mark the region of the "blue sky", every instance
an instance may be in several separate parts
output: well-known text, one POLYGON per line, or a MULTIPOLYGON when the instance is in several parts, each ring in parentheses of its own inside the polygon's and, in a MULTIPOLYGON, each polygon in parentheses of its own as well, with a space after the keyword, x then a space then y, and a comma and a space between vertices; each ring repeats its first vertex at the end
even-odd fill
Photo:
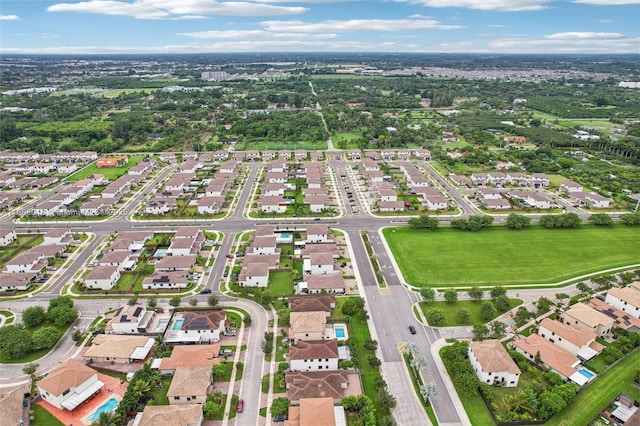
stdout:
POLYGON ((290 0, 61 0, 1 0, 0 5, 0 53, 49 53, 53 54, 94 53, 154 53, 324 51, 483 53, 640 53, 640 0, 290 0))

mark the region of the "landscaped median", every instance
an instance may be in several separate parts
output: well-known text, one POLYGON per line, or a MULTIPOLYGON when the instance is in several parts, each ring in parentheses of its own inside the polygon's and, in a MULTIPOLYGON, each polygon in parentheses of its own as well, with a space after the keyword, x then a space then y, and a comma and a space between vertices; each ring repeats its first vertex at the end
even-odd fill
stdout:
POLYGON ((433 230, 406 228, 384 228, 383 233, 405 280, 412 286, 450 287, 516 285, 554 284, 564 280, 617 267, 629 266, 640 262, 637 243, 640 239, 640 228, 620 225, 605 227, 584 225, 575 229, 546 229, 536 226, 519 230, 513 230, 503 227, 490 227, 478 232, 467 232, 449 228, 433 230))

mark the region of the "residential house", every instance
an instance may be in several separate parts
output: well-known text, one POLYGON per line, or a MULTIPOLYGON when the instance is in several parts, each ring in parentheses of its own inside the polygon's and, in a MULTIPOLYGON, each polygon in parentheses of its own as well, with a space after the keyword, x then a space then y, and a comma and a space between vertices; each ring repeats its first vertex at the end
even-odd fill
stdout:
POLYGON ((104 383, 99 380, 96 371, 82 363, 73 359, 67 359, 65 362, 58 366, 45 377, 36 383, 39 395, 46 401, 61 410, 67 410, 71 411, 96 394, 104 387, 104 383))
POLYGON ((207 400, 208 387, 212 384, 212 372, 211 367, 204 366, 202 367, 183 367, 179 366, 176 369, 167 392, 167 396, 170 405, 199 404, 204 404, 207 400))
POLYGON ((330 340, 308 341, 301 341, 295 346, 291 346, 289 357, 291 371, 304 371, 337 370, 339 357, 337 341, 335 338, 330 340))
POLYGON ((211 369, 213 365, 218 364, 222 361, 218 356, 220 352, 220 343, 215 344, 195 345, 175 345, 169 357, 165 358, 159 358, 160 362, 158 368, 162 374, 173 374, 178 367, 206 367, 211 369))
POLYGON ((587 383, 589 379, 576 370, 581 364, 579 359, 575 356, 546 340, 538 334, 533 334, 524 338, 519 336, 512 342, 515 350, 525 356, 529 361, 534 362, 538 360, 551 370, 557 373, 565 380, 570 380, 581 386, 587 383))
POLYGON ((459 186, 471 187, 474 183, 472 180, 467 177, 463 175, 451 174, 449 174, 449 179, 454 183, 459 186))
POLYGON ((273 196, 284 197, 285 188, 284 184, 276 183, 267 183, 261 186, 261 193, 267 196, 273 196))
POLYGON ((263 194, 259 196, 257 201, 257 205, 262 212, 267 213, 282 214, 286 212, 287 205, 281 196, 268 196, 263 194))
POLYGON ((343 406, 333 406, 332 398, 304 398, 299 401, 299 406, 289 406, 288 419, 285 423, 285 426, 303 426, 307 425, 320 426, 335 426, 348 424, 343 406))
POLYGON ((306 236, 305 243, 329 243, 334 241, 333 236, 329 229, 326 225, 307 225, 306 230, 306 236))
POLYGON ((144 278, 142 282, 142 287, 146 290, 169 289, 174 289, 187 288, 189 283, 187 270, 176 270, 172 271, 162 270, 155 270, 152 275, 144 278))
POLYGON ((0 291, 24 291, 28 289, 35 281, 38 275, 38 271, 29 271, 31 272, 7 273, 0 273, 0 291))
POLYGON ((5 389, 0 392, 0 417, 6 426, 22 425, 27 424, 25 418, 27 415, 24 404, 28 401, 26 395, 30 395, 30 390, 27 384, 21 384, 18 388, 11 390, 7 390, 5 389))
POLYGON ((403 202, 401 201, 378 201, 376 204, 379 212, 397 212, 404 211, 405 206, 403 202))
POLYGON ((586 305, 610 317, 614 321, 615 327, 618 327, 628 331, 640 333, 640 319, 634 317, 625 312, 615 308, 608 304, 596 298, 593 298, 586 303, 586 305))
POLYGON ((86 288, 91 289, 111 290, 121 276, 118 266, 97 266, 91 270, 84 278, 84 284, 86 288))
POLYGON ((596 341, 597 335, 589 330, 575 328, 561 322, 545 318, 540 323, 538 329, 538 334, 545 339, 584 361, 588 361, 600 353, 605 347, 596 341))
POLYGON ((508 200, 502 198, 497 199, 484 199, 480 200, 481 204, 488 210, 503 210, 510 209, 511 205, 508 200))
POLYGON ((321 275, 308 275, 304 277, 304 281, 300 282, 296 285, 296 294, 318 294, 322 293, 337 294, 344 294, 346 290, 345 281, 342 274, 336 273, 335 274, 321 275))
POLYGON ((68 228, 54 228, 49 231, 44 235, 44 239, 41 245, 66 245, 70 244, 73 239, 73 236, 71 232, 68 228))
POLYGON ((578 192, 582 192, 583 190, 583 186, 573 181, 569 180, 562 182, 559 186, 559 190, 564 192, 567 193, 578 192))
POLYGON ((580 330, 587 330, 596 333, 600 338, 611 332, 614 324, 612 319, 606 315, 601 313, 581 302, 580 302, 573 305, 566 311, 559 316, 562 322, 580 330))
POLYGON ((250 253, 263 255, 268 254, 275 254, 281 251, 277 248, 276 235, 266 235, 264 236, 254 236, 250 244, 251 248, 250 253))
POLYGON ((549 209, 552 207, 552 203, 550 199, 541 194, 537 192, 528 191, 520 190, 513 190, 506 193, 509 198, 517 200, 525 204, 530 207, 540 209, 549 209))
POLYGON ((177 202, 176 198, 172 197, 162 196, 156 195, 149 201, 147 203, 144 208, 144 214, 153 215, 162 215, 167 213, 177 208, 177 202))
POLYGON ((188 271, 194 266, 196 261, 197 255, 193 254, 178 256, 165 256, 156 262, 155 267, 155 271, 188 271))
POLYGON ((152 310, 148 311, 145 306, 140 304, 128 305, 129 304, 120 306, 116 311, 105 327, 105 333, 110 334, 145 334, 149 326, 153 319, 155 312, 152 310))
POLYGON ((165 332, 164 339, 165 343, 205 343, 218 342, 221 336, 227 328, 226 311, 222 310, 210 310, 208 311, 189 311, 179 312, 175 314, 172 320, 172 326, 165 332))
POLYGON ((311 253, 308 258, 303 259, 303 270, 305 274, 317 275, 321 275, 334 274, 340 271, 334 269, 335 262, 331 253, 325 252, 321 252, 319 253, 311 253))
POLYGON ((290 317, 289 338, 294 344, 302 340, 323 340, 327 337, 326 328, 326 313, 323 311, 313 311, 311 312, 291 312, 290 317))
POLYGON ((487 175, 484 173, 473 173, 470 178, 470 179, 475 186, 481 186, 486 185, 488 181, 487 179, 487 175))
POLYGON ((444 210, 448 209, 449 205, 449 200, 440 195, 423 195, 422 201, 421 203, 426 209, 431 211, 444 210))
POLYGON ((8 228, 0 229, 0 247, 3 247, 9 245, 13 242, 17 240, 17 235, 15 231, 15 229, 6 227, 8 228))
POLYGON ((328 196, 324 195, 316 195, 314 196, 305 196, 303 204, 309 205, 310 211, 314 213, 319 213, 330 208, 330 200, 328 196))
POLYGON ((608 292, 605 298, 605 302, 612 306, 614 308, 622 311, 636 318, 640 318, 640 282, 635 282, 623 288, 611 288, 608 292))
POLYGON ((524 173, 514 172, 508 172, 506 175, 506 181, 509 185, 518 186, 527 186, 528 182, 528 178, 527 177, 524 173))
POLYGON ((496 384, 500 386, 509 387, 517 387, 519 378, 522 373, 499 340, 486 340, 482 341, 474 341, 469 343, 468 355, 472 366, 480 382, 492 385, 496 384))
POLYGON ((107 363, 128 364, 134 362, 143 362, 148 356, 155 343, 154 338, 145 336, 119 335, 111 334, 98 334, 93 338, 91 346, 88 346, 83 356, 86 360, 96 363, 107 363))
POLYGON ((550 176, 546 174, 540 173, 534 173, 531 178, 531 185, 535 188, 541 188, 548 187, 550 183, 550 176))
POLYGON ((587 193, 585 196, 585 201, 589 208, 599 209, 608 208, 614 202, 612 198, 605 197, 597 193, 587 193))
POLYGON ((259 262, 252 262, 248 263, 248 261, 242 268, 238 278, 238 285, 246 287, 267 287, 268 283, 270 264, 259 262))
POLYGON ((413 154, 416 158, 424 160, 431 160, 431 154, 429 150, 425 149, 415 149, 414 151, 413 149, 413 154))
POLYGON ((186 404, 184 405, 146 405, 142 413, 138 413, 131 426, 201 426, 204 420, 202 406, 199 404, 186 404))
POLYGON ((496 200, 502 198, 502 192, 498 190, 484 187, 485 188, 480 188, 476 193, 476 197, 480 199, 492 199, 496 200))
POLYGON ((345 370, 339 370, 335 371, 319 371, 297 372, 285 372, 285 383, 287 391, 287 397, 292 404, 298 404, 302 399, 324 397, 331 398, 337 405, 345 395, 345 392, 349 385, 349 373, 345 370))
POLYGON ((327 295, 324 294, 320 295, 294 296, 288 296, 287 301, 288 305, 292 313, 295 312, 306 312, 323 311, 327 317, 330 316, 331 311, 336 305, 336 300, 335 295, 327 295))
POLYGON ((131 270, 135 267, 136 263, 135 259, 132 259, 130 252, 126 251, 107 251, 98 261, 98 266, 116 266, 120 272, 131 270))

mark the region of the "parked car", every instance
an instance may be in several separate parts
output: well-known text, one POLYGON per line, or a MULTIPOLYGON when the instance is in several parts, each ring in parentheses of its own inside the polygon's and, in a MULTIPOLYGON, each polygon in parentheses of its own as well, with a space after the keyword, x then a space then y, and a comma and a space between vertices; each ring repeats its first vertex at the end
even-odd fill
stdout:
POLYGON ((411 334, 415 335, 416 334, 416 330, 414 326, 410 325, 408 328, 411 334))
POLYGON ((225 256, 229 259, 233 259, 234 257, 234 255, 230 253, 225 256))
POLYGON ((210 289, 204 288, 206 289, 201 290, 200 293, 201 294, 211 294, 212 292, 212 290, 210 289))
POLYGON ((283 422, 287 420, 288 420, 288 415, 283 413, 284 414, 280 414, 273 416, 273 422, 283 422))
POLYGON ((228 273, 229 274, 227 270, 226 269, 223 273, 223 277, 228 277, 228 273))
POLYGON ((241 399, 238 401, 237 408, 237 413, 242 413, 243 411, 244 402, 243 399, 241 399))

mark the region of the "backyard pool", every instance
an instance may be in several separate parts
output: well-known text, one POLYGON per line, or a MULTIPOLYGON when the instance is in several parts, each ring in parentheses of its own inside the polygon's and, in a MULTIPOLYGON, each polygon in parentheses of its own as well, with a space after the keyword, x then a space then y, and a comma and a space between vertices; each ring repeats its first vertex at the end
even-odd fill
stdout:
POLYGON ((183 319, 180 319, 176 320, 172 328, 174 330, 180 330, 184 322, 184 320, 183 319))
POLYGON ((90 421, 93 422, 97 420, 102 412, 115 411, 116 408, 118 404, 118 400, 116 398, 112 397, 100 406, 96 408, 96 409, 93 413, 89 418, 90 421))
POLYGON ((164 332, 167 327, 169 320, 167 319, 159 319, 154 331, 155 332, 164 332))
POLYGON ((157 258, 162 258, 165 256, 168 249, 166 248, 160 248, 156 250, 154 257, 157 258))
POLYGON ((341 339, 345 339, 346 337, 346 329, 344 324, 337 324, 335 325, 334 326, 334 330, 336 338, 341 339))
POLYGON ((293 240, 293 234, 289 233, 281 233, 280 235, 279 233, 278 240, 280 242, 291 243, 293 240))
POLYGON ((583 368, 582 368, 578 370, 579 373, 585 377, 590 380, 595 376, 595 373, 594 373, 587 369, 583 368))

